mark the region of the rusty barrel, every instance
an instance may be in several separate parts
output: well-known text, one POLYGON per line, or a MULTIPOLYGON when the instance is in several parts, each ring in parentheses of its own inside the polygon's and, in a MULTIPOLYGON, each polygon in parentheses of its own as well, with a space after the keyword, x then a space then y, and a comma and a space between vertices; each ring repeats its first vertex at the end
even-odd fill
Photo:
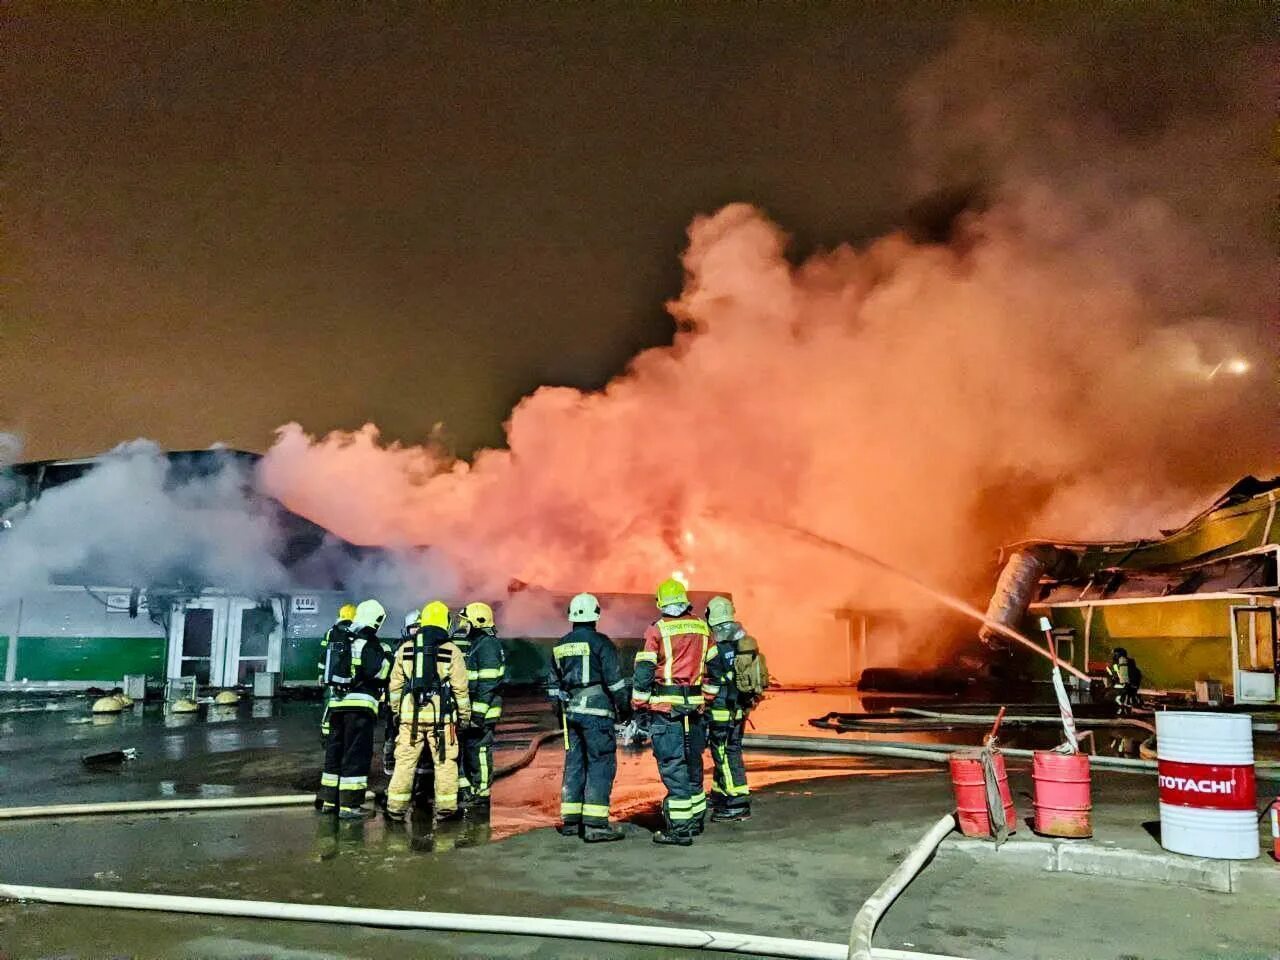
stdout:
POLYGON ((1088 755, 1081 753, 1063 753, 1047 751, 1034 751, 1032 769, 1034 788, 1034 829, 1037 834, 1054 837, 1083 838, 1092 836, 1090 764, 1088 755))
MULTIPOLYGON (((957 809, 957 818, 962 834, 972 837, 988 837, 992 834, 986 799, 986 787, 980 750, 954 752, 949 758, 950 771, 957 809)), ((993 765, 1009 833, 1014 833, 1016 826, 1016 812, 1009 787, 1003 755, 997 750, 993 752, 993 765)))

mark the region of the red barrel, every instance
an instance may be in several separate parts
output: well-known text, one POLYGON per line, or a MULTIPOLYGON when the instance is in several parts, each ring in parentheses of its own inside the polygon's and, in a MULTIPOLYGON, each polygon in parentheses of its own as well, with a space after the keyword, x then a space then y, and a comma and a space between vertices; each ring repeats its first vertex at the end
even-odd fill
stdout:
POLYGON ((1080 753, 1065 754, 1053 751, 1035 751, 1033 755, 1034 807, 1034 829, 1036 833, 1051 837, 1082 838, 1092 836, 1090 767, 1088 755, 1080 753))
MULTIPOLYGON (((992 835, 986 800, 986 789, 980 750, 954 752, 949 758, 950 771, 956 802, 959 826, 964 836, 979 837, 988 837, 992 835)), ((993 750, 993 762, 1009 834, 1015 832, 1017 817, 1010 790, 1003 755, 993 750)))

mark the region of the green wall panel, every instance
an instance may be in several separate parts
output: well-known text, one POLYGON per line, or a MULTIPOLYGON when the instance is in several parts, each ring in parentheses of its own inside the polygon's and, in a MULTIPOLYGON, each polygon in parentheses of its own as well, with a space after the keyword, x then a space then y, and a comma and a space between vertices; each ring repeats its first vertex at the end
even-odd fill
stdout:
POLYGON ((128 674, 145 674, 149 679, 160 680, 164 677, 166 641, 160 637, 113 638, 20 636, 15 679, 35 681, 86 681, 119 679, 128 674))
POLYGON ((4 672, 7 665, 8 651, 8 644, 9 640, 8 636, 0 635, 0 680, 4 680, 4 672))
POLYGON ((281 667, 282 681, 291 683, 306 682, 313 683, 317 682, 321 637, 287 638, 283 641, 281 653, 281 667))

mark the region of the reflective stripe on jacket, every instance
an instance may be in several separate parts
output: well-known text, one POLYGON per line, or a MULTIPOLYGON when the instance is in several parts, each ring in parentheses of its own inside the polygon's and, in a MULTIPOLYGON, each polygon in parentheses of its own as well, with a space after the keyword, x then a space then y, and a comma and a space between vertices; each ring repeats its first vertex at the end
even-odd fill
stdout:
POLYGON ((355 680, 342 692, 332 691, 328 704, 329 710, 346 709, 368 709, 377 714, 383 690, 391 672, 392 664, 374 630, 370 627, 361 630, 352 641, 351 664, 355 680))
POLYGON ((548 681, 548 692, 555 699, 563 702, 568 715, 616 717, 624 711, 627 699, 627 679, 621 675, 616 647, 608 637, 586 624, 575 625, 553 648, 548 681))
POLYGON ((704 621, 691 613, 675 617, 663 615, 646 630, 644 648, 635 655, 632 701, 635 709, 647 709, 662 713, 683 714, 702 711, 705 702, 715 698, 721 688, 720 670, 715 667, 708 669, 710 660, 718 660, 715 645, 711 638, 710 629, 704 621))
POLYGON ((505 655, 501 640, 494 634, 481 630, 472 630, 465 644, 458 644, 464 653, 468 676, 473 722, 483 719, 486 723, 495 724, 502 714, 502 700, 501 691, 505 676, 505 655))

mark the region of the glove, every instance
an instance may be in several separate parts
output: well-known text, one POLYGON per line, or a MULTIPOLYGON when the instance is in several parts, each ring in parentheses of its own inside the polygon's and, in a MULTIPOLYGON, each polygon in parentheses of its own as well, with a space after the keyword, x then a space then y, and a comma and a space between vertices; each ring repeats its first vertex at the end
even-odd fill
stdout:
POLYGON ((395 752, 396 744, 394 739, 384 739, 383 756, 383 765, 384 771, 388 774, 393 774, 395 767, 395 752))

